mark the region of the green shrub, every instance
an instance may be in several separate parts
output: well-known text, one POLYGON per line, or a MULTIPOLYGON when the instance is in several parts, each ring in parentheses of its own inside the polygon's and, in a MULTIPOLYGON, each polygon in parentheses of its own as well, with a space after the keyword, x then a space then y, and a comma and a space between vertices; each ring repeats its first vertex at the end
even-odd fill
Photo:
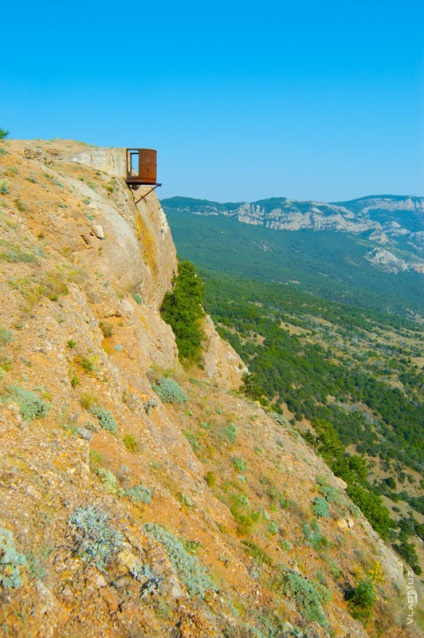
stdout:
POLYGON ((200 451, 201 447, 200 443, 198 439, 198 435, 192 432, 183 429, 182 433, 189 443, 193 451, 196 452, 200 451))
POLYGON ((74 362, 82 368, 85 372, 90 373, 95 371, 97 358, 94 356, 87 356, 79 354, 74 357, 74 362))
POLYGON ((194 507, 194 502, 191 500, 192 499, 182 492, 178 492, 176 496, 180 503, 186 506, 187 507, 194 507))
POLYGON ((348 600, 350 612, 353 617, 364 622, 368 620, 371 616, 373 606, 377 597, 372 580, 368 578, 361 581, 354 587, 347 591, 346 598, 348 600))
POLYGON ((96 468, 95 467, 103 462, 103 458, 102 455, 95 450, 90 448, 89 453, 89 459, 90 465, 92 468, 96 468))
POLYGON ((0 140, 6 139, 9 134, 9 131, 3 130, 5 129, 0 128, 0 140))
POLYGON ((197 554, 198 551, 203 548, 203 546, 201 542, 196 540, 183 540, 181 541, 182 543, 184 548, 188 553, 193 555, 197 554))
POLYGON ((138 443, 137 440, 130 434, 128 433, 124 435, 123 440, 124 444, 128 451, 132 452, 136 451, 138 447, 138 443))
POLYGON ((268 531, 273 535, 277 534, 279 529, 279 527, 278 522, 272 520, 268 522, 267 527, 268 531))
POLYGON ((261 565, 265 564, 271 566, 273 562, 272 558, 268 555, 266 551, 259 546, 253 542, 249 540, 243 540, 242 543, 244 546, 244 550, 254 559, 257 564, 261 565))
POLYGON ((356 517, 360 515, 361 513, 361 511, 359 507, 353 503, 351 502, 349 505, 349 511, 352 516, 356 517))
POLYGON ((22 582, 22 570, 26 565, 26 561, 25 557, 17 552, 12 533, 8 530, 0 526, 0 586, 4 588, 17 588, 21 586, 22 582))
MULTIPOLYGON (((42 418, 48 414, 49 406, 43 400, 36 396, 33 392, 25 390, 15 385, 6 388, 11 399, 18 404, 21 417, 26 421, 33 421, 31 420, 42 418)), ((2 399, 7 401, 7 397, 2 399)))
POLYGON ((330 545, 330 543, 326 537, 322 535, 319 526, 316 521, 312 521, 311 524, 305 524, 303 527, 303 533, 305 538, 314 548, 317 551, 328 548, 330 545))
POLYGON ((186 360, 199 362, 202 342, 204 336, 201 323, 205 314, 203 309, 204 291, 204 286, 193 265, 187 261, 179 261, 178 275, 173 281, 173 292, 166 292, 161 308, 161 315, 164 321, 170 325, 175 335, 180 360, 186 360))
POLYGON ((13 332, 5 327, 1 325, 0 326, 0 345, 7 345, 11 341, 13 334, 13 332))
POLYGON ((260 521, 263 515, 261 511, 250 509, 250 505, 248 497, 244 494, 240 494, 232 497, 232 502, 230 508, 232 514, 237 523, 238 531, 240 534, 244 535, 248 533, 254 525, 260 521))
POLYGON ((211 471, 208 471, 204 477, 205 480, 209 488, 216 484, 216 478, 215 474, 211 471))
POLYGON ((110 562, 114 554, 120 549, 123 544, 123 538, 122 534, 109 524, 108 515, 102 510, 94 506, 90 505, 77 508, 67 522, 73 530, 75 548, 74 553, 78 556, 86 563, 91 563, 101 570, 110 562))
POLYGON ((226 438, 231 444, 235 444, 237 440, 238 432, 237 427, 230 422, 221 430, 221 436, 222 438, 226 438))
POLYGON ((323 497, 317 496, 312 503, 312 508, 313 512, 318 518, 323 517, 327 517, 329 514, 329 506, 326 500, 323 497))
POLYGON ((0 180, 0 193, 4 195, 9 194, 9 190, 10 182, 7 178, 4 178, 0 180))
POLYGON ((325 478, 321 477, 317 477, 317 486, 318 490, 322 496, 326 499, 329 504, 333 502, 340 506, 344 504, 343 498, 339 491, 334 487, 328 484, 325 478))
POLYGON ((107 493, 115 495, 120 495, 121 490, 120 490, 116 476, 109 470, 105 468, 100 468, 96 471, 107 493))
POLYGON ((242 458, 237 456, 238 457, 231 457, 231 462, 234 468, 240 472, 244 472, 247 468, 247 464, 242 458))
POLYGON ((213 585, 205 570, 196 557, 187 552, 182 542, 178 539, 170 532, 162 527, 154 523, 149 523, 145 525, 146 531, 159 541, 164 548, 179 577, 185 585, 190 596, 204 597, 208 589, 213 588, 213 585))
POLYGON ((142 304, 142 300, 141 296, 137 294, 134 294, 132 295, 137 304, 140 305, 142 304))
POLYGON ((175 380, 165 377, 161 377, 159 380, 157 385, 152 388, 164 403, 172 403, 183 404, 187 402, 188 398, 186 394, 175 380))
POLYGON ((111 412, 107 410, 103 409, 99 407, 90 408, 90 412, 98 419, 100 426, 104 429, 113 433, 117 431, 117 424, 111 412))
POLYGON ((26 206, 24 203, 20 198, 16 198, 14 201, 16 208, 21 212, 25 211, 26 210, 26 206))

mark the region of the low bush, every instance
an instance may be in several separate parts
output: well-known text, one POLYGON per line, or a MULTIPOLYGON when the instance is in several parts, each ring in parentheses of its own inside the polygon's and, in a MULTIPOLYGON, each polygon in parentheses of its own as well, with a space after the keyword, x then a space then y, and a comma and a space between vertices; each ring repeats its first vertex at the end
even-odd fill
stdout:
POLYGON ((41 294, 46 296, 52 301, 57 301, 60 295, 64 295, 68 294, 67 279, 65 273, 58 270, 53 270, 45 273, 42 280, 40 290, 41 294))
POLYGON ((231 458, 231 462, 233 466, 237 471, 244 472, 247 468, 247 464, 242 458, 237 456, 238 457, 233 457, 231 458))
POLYGON ((138 448, 138 444, 137 440, 130 434, 128 433, 124 435, 123 440, 125 446, 127 450, 131 452, 135 452, 138 448))
POLYGON ((343 505, 344 501, 342 496, 338 490, 327 482, 325 478, 321 477, 317 477, 317 488, 321 495, 326 499, 328 503, 335 503, 339 506, 343 505))
POLYGON ((146 531, 154 537, 164 548, 179 577, 186 587, 189 595, 203 598, 208 590, 214 587, 205 570, 196 557, 187 552, 182 542, 166 529, 154 523, 149 523, 145 525, 146 531))
POLYGON ((326 500, 323 497, 317 496, 312 503, 312 508, 313 512, 317 518, 326 517, 329 515, 329 506, 326 500))
POLYGON ((153 388, 156 393, 159 397, 164 403, 170 403, 183 404, 187 402, 188 398, 185 393, 176 381, 170 378, 166 377, 161 377, 158 382, 153 388))
POLYGON ((73 533, 75 546, 74 553, 86 563, 94 564, 98 569, 103 570, 123 545, 123 538, 122 534, 109 524, 109 519, 107 514, 102 510, 92 505, 77 508, 69 519, 68 523, 72 529, 73 533))
POLYGON ((187 440, 191 447, 194 452, 196 452, 200 451, 201 447, 201 445, 198 438, 198 435, 192 432, 183 429, 182 433, 187 440))
POLYGON ((8 530, 0 526, 0 586, 4 588, 19 588, 22 584, 22 570, 26 565, 26 561, 25 557, 17 552, 12 533, 8 530))
POLYGON ((253 542, 249 540, 245 540, 241 542, 244 546, 243 549, 253 558, 258 565, 262 565, 265 564, 271 566, 273 562, 272 558, 268 554, 268 553, 259 546, 253 542))
POLYGON ((12 331, 1 325, 0 326, 0 345, 7 345, 11 340, 13 335, 12 331))
POLYGON ((0 180, 0 193, 4 195, 5 195, 9 194, 9 190, 10 182, 7 178, 4 178, 0 180))
POLYGON ((230 422, 226 425, 226 426, 222 428, 220 434, 220 438, 224 438, 228 440, 229 443, 234 444, 236 443, 238 434, 238 431, 236 426, 230 422))
MULTIPOLYGON (((6 387, 10 397, 14 402, 18 404, 21 417, 26 421, 33 421, 31 420, 42 418, 47 415, 49 408, 48 404, 46 403, 32 392, 23 389, 16 385, 6 387)), ((2 399, 7 400, 8 396, 2 399)))
POLYGON ((119 487, 117 479, 115 475, 109 470, 105 468, 100 468, 96 471, 107 493, 115 495, 120 495, 123 491, 119 487))
POLYGON ((309 622, 318 622, 323 628, 328 628, 328 624, 321 606, 325 601, 325 597, 320 589, 314 585, 314 583, 306 578, 301 573, 282 566, 272 582, 272 588, 281 594, 283 594, 294 600, 299 612, 304 619, 309 622))
POLYGON ((143 485, 137 485, 129 488, 125 491, 125 495, 129 498, 131 502, 135 503, 140 502, 146 504, 150 504, 152 500, 152 490, 143 485))
POLYGON ((353 617, 364 622, 365 622, 371 617, 372 609, 377 597, 372 580, 369 578, 361 580, 355 587, 353 587, 346 592, 346 599, 348 600, 350 612, 353 617))
POLYGON ((104 429, 113 433, 117 431, 117 424, 111 412, 107 410, 103 409, 99 407, 94 407, 89 410, 98 420, 101 427, 104 429))
POLYGON ((319 527, 316 521, 312 521, 311 524, 305 524, 303 527, 303 533, 307 542, 313 546, 316 551, 318 551, 329 548, 330 543, 326 537, 322 535, 319 527))
POLYGON ((205 480, 209 488, 216 484, 216 477, 213 471, 208 471, 204 477, 205 480))

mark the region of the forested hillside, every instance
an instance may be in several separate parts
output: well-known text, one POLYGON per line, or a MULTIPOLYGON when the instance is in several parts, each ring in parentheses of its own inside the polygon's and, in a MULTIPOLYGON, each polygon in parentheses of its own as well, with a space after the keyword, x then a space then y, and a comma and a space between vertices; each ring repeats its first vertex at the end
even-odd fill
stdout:
POLYGON ((171 226, 174 240, 181 255, 200 266, 239 277, 243 276, 264 282, 292 283, 300 289, 330 300, 352 304, 374 310, 381 310, 411 318, 424 317, 424 298, 422 294, 424 283, 424 274, 411 270, 392 272, 385 269, 384 264, 371 264, 370 259, 376 259, 376 253, 371 251, 377 245, 364 238, 354 234, 329 230, 314 231, 310 229, 290 230, 274 230, 263 226, 241 223, 235 219, 224 215, 207 216, 178 211, 166 205, 165 199, 164 208, 171 226))
POLYGON ((381 534, 392 542, 419 574, 424 565, 421 539, 424 534, 424 483, 422 478, 424 451, 424 330, 419 320, 424 308, 421 287, 422 274, 416 272, 390 273, 372 269, 363 257, 367 248, 350 235, 326 231, 278 231, 240 223, 226 216, 211 217, 167 211, 178 251, 182 257, 192 259, 200 269, 206 284, 206 306, 224 336, 248 364, 251 375, 246 381, 245 392, 290 420, 316 450, 323 455, 330 467, 349 484, 350 495, 381 534))
MULTIPOLYGON (((341 457, 348 449, 367 461, 355 475, 353 483, 369 490, 371 495, 384 495, 393 520, 398 523, 398 538, 413 565, 419 565, 412 549, 405 546, 406 534, 424 536, 424 483, 421 479, 424 454, 424 381, 423 362, 424 330, 412 322, 327 301, 299 291, 294 287, 260 283, 205 271, 208 309, 220 327, 221 333, 248 363, 251 374, 246 389, 248 394, 270 404, 273 410, 289 416, 312 444, 320 444, 315 439, 316 429, 305 428, 305 419, 313 424, 329 424, 326 430, 335 428, 341 457), (402 501, 402 511, 397 505, 402 501)), ((374 500, 368 516, 378 530, 395 541, 390 522, 377 505, 380 499, 374 500)), ((336 454, 334 470, 348 482, 351 468, 341 467, 336 454)), ((363 511, 365 494, 361 492, 356 498, 363 511)))

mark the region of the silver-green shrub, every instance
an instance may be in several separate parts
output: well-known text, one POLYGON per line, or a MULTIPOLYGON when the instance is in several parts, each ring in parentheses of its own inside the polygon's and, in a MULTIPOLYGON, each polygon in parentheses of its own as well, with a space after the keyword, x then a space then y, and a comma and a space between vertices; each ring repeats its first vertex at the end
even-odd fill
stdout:
POLYGON ((324 592, 322 584, 318 587, 299 572, 290 569, 283 566, 280 572, 274 582, 274 589, 294 600, 298 610, 302 617, 308 622, 318 622, 323 628, 328 628, 328 624, 321 606, 324 603, 328 602, 329 596, 328 592, 324 592))
POLYGON ((105 468, 100 468, 96 471, 107 493, 117 495, 122 495, 123 491, 119 486, 116 476, 109 470, 105 468))
POLYGON ((184 547, 183 543, 171 533, 162 527, 154 523, 149 523, 145 525, 146 531, 159 541, 164 548, 176 571, 179 577, 185 585, 190 596, 195 596, 203 598, 207 590, 213 587, 212 583, 204 568, 199 562, 196 557, 188 553, 184 547))
POLYGON ((312 504, 312 508, 313 512, 317 518, 323 517, 327 517, 329 514, 329 506, 327 502, 323 497, 319 496, 313 500, 312 504))
POLYGON ((78 507, 69 519, 68 523, 72 529, 74 537, 75 549, 75 554, 81 558, 85 563, 93 563, 98 569, 103 570, 106 564, 111 561, 114 554, 120 549, 123 544, 123 537, 121 533, 109 524, 109 519, 107 514, 99 508, 93 505, 78 507))
MULTIPOLYGON (((18 404, 21 417, 26 421, 30 421, 44 417, 48 413, 49 407, 47 403, 46 403, 32 392, 23 389, 16 385, 6 387, 9 394, 9 397, 18 404)), ((7 397, 3 397, 3 400, 7 400, 7 397)))
POLYGON ((125 495, 134 503, 139 502, 147 504, 150 504, 152 500, 152 490, 142 485, 136 485, 125 490, 125 495))
POLYGON ((24 556, 18 553, 16 549, 12 533, 8 530, 0 526, 0 586, 4 588, 17 588, 21 586, 22 582, 22 577, 21 573, 26 564, 26 560, 24 556))
POLYGON ((183 404, 187 402, 188 398, 185 393, 176 381, 167 377, 161 377, 159 380, 157 385, 152 387, 156 393, 164 403, 172 403, 183 404))
POLYGON ((101 427, 104 429, 113 433, 117 431, 117 424, 111 412, 107 410, 103 409, 99 407, 94 407, 89 410, 98 420, 101 427))

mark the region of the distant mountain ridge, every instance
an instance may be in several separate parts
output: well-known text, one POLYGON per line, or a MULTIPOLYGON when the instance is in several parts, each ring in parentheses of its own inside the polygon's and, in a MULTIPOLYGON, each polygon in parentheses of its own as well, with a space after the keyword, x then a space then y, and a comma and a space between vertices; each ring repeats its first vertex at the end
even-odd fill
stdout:
POLYGON ((165 212, 182 213, 204 216, 226 216, 247 224, 261 226, 273 230, 297 231, 302 230, 343 232, 371 242, 368 258, 371 265, 390 272, 399 272, 411 269, 424 274, 424 197, 385 195, 374 195, 344 202, 325 203, 314 201, 296 201, 281 196, 253 202, 222 203, 183 197, 172 197, 161 201, 165 212))

